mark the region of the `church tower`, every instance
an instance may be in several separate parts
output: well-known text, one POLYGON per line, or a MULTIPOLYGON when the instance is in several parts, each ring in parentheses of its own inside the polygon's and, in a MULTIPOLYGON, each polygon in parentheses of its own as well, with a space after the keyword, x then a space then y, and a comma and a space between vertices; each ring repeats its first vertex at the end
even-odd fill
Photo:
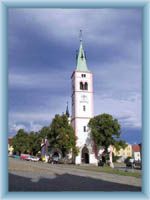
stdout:
POLYGON ((71 122, 73 129, 74 127, 75 134, 77 138, 76 145, 79 149, 79 154, 75 158, 75 164, 88 163, 93 164, 97 164, 97 160, 95 155, 94 144, 90 136, 90 131, 88 127, 88 123, 91 117, 92 119, 93 115, 93 75, 89 70, 87 66, 85 53, 83 48, 82 39, 81 37, 80 40, 80 45, 79 50, 77 54, 77 61, 76 68, 71 77, 72 81, 72 113, 71 122))

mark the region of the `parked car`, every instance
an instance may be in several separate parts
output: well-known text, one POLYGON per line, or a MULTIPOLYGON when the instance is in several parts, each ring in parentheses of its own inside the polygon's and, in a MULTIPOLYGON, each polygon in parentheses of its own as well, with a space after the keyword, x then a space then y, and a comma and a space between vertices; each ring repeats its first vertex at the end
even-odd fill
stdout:
POLYGON ((142 168, 141 161, 137 161, 133 159, 129 159, 129 160, 130 161, 126 162, 126 167, 129 167, 137 169, 141 169, 142 168))
POLYGON ((20 157, 21 160, 28 160, 30 156, 29 154, 21 154, 20 157))
POLYGON ((31 156, 29 155, 23 160, 30 161, 31 160, 31 156))
POLYGON ((20 156, 18 155, 12 155, 12 157, 16 159, 20 159, 20 156))
POLYGON ((58 164, 59 162, 59 157, 57 156, 53 156, 52 161, 53 164, 58 164))
POLYGON ((30 156, 30 160, 36 162, 37 162, 41 159, 39 158, 34 156, 30 156))
POLYGON ((36 162, 40 160, 40 158, 33 156, 30 155, 28 156, 23 160, 29 161, 33 161, 36 162))
POLYGON ((135 159, 131 158, 126 162, 126 167, 130 167, 133 168, 134 164, 134 160, 135 159))
POLYGON ((142 169, 142 166, 141 161, 134 161, 134 163, 133 167, 137 169, 142 169))

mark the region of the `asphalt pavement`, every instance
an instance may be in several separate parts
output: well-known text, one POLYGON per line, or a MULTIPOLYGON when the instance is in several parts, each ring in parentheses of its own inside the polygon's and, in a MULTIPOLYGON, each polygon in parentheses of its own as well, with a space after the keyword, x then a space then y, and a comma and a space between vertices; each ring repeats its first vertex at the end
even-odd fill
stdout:
POLYGON ((138 178, 126 176, 122 176, 115 174, 110 174, 99 172, 83 170, 71 165, 53 164, 38 162, 23 161, 11 158, 9 158, 9 191, 137 191, 141 192, 141 178, 138 178))

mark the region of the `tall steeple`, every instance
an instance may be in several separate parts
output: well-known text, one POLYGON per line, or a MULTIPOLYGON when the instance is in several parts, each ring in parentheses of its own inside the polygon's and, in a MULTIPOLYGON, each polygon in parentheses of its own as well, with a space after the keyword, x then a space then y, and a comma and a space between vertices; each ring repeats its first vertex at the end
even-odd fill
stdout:
POLYGON ((80 46, 77 57, 77 65, 76 70, 79 71, 88 72, 89 71, 87 67, 86 60, 86 58, 82 43, 82 30, 80 30, 80 46))
POLYGON ((86 57, 83 49, 82 42, 82 31, 80 31, 80 46, 79 51, 77 57, 77 67, 75 71, 73 73, 71 77, 72 89, 72 96, 71 94, 72 101, 71 106, 72 104, 71 123, 71 124, 74 130, 75 136, 77 137, 76 144, 77 148, 78 147, 79 151, 77 156, 74 155, 74 161, 76 164, 87 163, 96 164, 97 166, 98 161, 96 157, 96 153, 94 147, 94 142, 91 136, 90 129, 89 131, 88 124, 91 118, 93 118, 93 73, 88 70, 86 62, 86 57))
POLYGON ((69 118, 70 117, 68 105, 68 101, 67 103, 66 112, 67 117, 69 118))

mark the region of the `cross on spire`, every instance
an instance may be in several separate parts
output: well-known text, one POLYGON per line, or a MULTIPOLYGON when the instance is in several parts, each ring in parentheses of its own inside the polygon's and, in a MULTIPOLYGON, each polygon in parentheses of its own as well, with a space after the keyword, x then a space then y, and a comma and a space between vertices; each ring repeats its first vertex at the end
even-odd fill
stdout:
POLYGON ((82 30, 80 30, 79 39, 80 37, 80 45, 78 53, 76 57, 77 66, 76 69, 78 71, 89 71, 87 67, 85 54, 84 51, 82 41, 82 30))

